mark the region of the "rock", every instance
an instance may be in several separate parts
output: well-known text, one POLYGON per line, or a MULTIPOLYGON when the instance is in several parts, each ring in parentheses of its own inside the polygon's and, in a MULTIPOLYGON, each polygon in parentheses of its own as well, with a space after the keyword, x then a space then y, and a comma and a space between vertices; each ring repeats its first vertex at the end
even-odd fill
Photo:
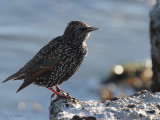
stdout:
POLYGON ((128 104, 129 109, 130 108, 134 108, 136 105, 132 103, 130 104, 128 104))
POLYGON ((71 120, 98 120, 94 117, 89 116, 83 117, 81 117, 76 115, 74 116, 73 117, 71 120))
POLYGON ((104 101, 93 100, 83 101, 79 101, 74 98, 71 98, 59 97, 54 100, 52 100, 50 107, 50 120, 90 120, 109 119, 121 119, 125 120, 134 119, 148 120, 153 119, 160 119, 159 108, 160 97, 160 93, 151 93, 147 91, 142 91, 128 97, 115 99, 116 100, 108 101, 110 100, 104 101))

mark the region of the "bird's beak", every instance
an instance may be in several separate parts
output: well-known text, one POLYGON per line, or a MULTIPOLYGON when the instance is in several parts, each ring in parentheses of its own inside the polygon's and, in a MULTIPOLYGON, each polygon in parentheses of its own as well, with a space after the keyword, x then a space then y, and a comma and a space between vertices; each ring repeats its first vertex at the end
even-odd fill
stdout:
POLYGON ((99 28, 91 27, 87 27, 86 31, 87 30, 89 32, 97 30, 101 30, 99 28))

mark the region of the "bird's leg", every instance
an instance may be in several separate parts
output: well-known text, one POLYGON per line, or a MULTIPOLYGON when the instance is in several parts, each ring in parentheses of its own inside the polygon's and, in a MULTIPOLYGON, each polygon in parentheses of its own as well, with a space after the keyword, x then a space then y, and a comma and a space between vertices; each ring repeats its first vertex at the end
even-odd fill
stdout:
POLYGON ((55 90, 61 94, 65 94, 61 96, 69 96, 69 93, 66 93, 66 92, 62 90, 56 85, 57 86, 55 86, 57 90, 55 90))
POLYGON ((58 92, 53 89, 54 88, 49 87, 48 89, 52 91, 55 95, 60 96, 61 96, 58 92))
POLYGON ((55 88, 56 86, 56 91, 59 92, 62 90, 56 85, 55 88))
POLYGON ((54 95, 61 96, 61 97, 64 97, 68 99, 68 98, 71 98, 68 93, 64 92, 63 90, 60 90, 60 88, 58 86, 55 87, 58 89, 56 92, 54 89, 50 87, 48 89, 51 90, 54 94, 52 94, 52 96, 51 96, 51 102, 53 97, 54 97, 54 95), (58 90, 59 90, 59 91, 58 90))

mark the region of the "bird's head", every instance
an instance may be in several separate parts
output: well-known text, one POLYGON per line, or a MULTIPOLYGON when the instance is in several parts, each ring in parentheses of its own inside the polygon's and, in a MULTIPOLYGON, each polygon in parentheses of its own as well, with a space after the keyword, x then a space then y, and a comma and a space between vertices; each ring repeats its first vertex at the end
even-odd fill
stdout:
POLYGON ((73 43, 81 43, 89 37, 91 31, 99 30, 99 28, 90 27, 89 25, 81 21, 71 21, 66 28, 63 35, 66 39, 69 39, 67 40, 73 43))

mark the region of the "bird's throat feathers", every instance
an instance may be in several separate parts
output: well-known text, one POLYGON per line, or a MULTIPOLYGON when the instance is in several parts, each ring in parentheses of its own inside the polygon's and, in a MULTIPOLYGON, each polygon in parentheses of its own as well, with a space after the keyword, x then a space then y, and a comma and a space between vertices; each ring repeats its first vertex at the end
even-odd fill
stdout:
POLYGON ((76 45, 77 44, 83 44, 83 42, 87 40, 89 38, 90 34, 91 33, 87 33, 85 36, 81 36, 77 37, 69 36, 65 37, 67 36, 63 36, 63 38, 65 41, 66 42, 70 44, 76 45))

